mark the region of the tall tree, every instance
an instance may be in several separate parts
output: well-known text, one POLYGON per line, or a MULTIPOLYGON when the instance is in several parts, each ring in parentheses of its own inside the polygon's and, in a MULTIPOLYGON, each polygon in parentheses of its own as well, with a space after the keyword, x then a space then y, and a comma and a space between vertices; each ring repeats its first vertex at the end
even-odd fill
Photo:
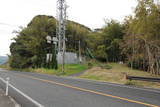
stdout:
POLYGON ((138 4, 135 10, 135 16, 133 17, 128 18, 127 23, 126 32, 127 30, 126 35, 124 39, 124 44, 125 48, 124 50, 128 56, 128 60, 129 58, 130 62, 134 62, 133 65, 133 67, 138 68, 142 68, 140 69, 146 70, 154 74, 159 74, 160 58, 159 59, 160 53, 160 29, 159 31, 160 25, 160 12, 157 5, 155 4, 154 4, 153 0, 138 0, 138 4), (128 50, 128 51, 126 50, 127 48, 128 50))

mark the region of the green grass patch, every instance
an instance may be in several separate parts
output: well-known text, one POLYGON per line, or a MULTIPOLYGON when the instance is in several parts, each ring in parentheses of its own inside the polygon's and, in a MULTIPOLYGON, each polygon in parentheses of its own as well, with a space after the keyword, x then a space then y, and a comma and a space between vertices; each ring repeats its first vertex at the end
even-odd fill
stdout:
POLYGON ((32 69, 34 68, 27 69, 23 69, 23 71, 32 72, 42 73, 47 74, 57 75, 66 75, 67 76, 81 72, 87 69, 87 66, 79 64, 65 64, 65 69, 63 70, 65 70, 64 74, 62 72, 62 65, 58 65, 58 70, 44 68, 40 68, 32 69))
MULTIPOLYGON (((66 64, 65 67, 65 75, 67 75, 67 76, 81 72, 87 69, 87 66, 79 64, 66 64)), ((60 66, 59 68, 61 68, 60 66)), ((59 72, 60 72, 60 71, 59 70, 59 72)))

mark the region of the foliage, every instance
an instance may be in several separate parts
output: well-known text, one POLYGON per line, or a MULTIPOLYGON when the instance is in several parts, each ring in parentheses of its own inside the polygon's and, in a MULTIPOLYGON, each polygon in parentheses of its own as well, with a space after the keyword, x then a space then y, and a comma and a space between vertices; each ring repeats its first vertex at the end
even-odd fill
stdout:
POLYGON ((151 0, 138 0, 138 5, 136 9, 135 10, 135 16, 133 17, 130 16, 126 21, 126 35, 124 38, 124 44, 122 45, 123 49, 123 52, 127 55, 129 64, 131 67, 145 70, 150 72, 153 74, 160 74, 160 28, 160 10, 156 4, 151 0))
POLYGON ((105 42, 105 47, 106 51, 105 49, 107 56, 107 60, 111 62, 117 62, 123 60, 123 55, 121 53, 120 44, 122 40, 124 34, 123 32, 124 28, 123 25, 120 24, 120 23, 113 20, 109 21, 111 22, 107 22, 107 24, 105 28, 104 29, 103 34, 105 42))
POLYGON ((123 31, 123 25, 122 25, 118 22, 114 20, 112 20, 107 22, 105 27, 99 32, 92 32, 87 35, 87 39, 86 39, 88 47, 92 50, 93 53, 96 58, 102 61, 111 61, 116 62, 122 60, 122 57, 120 57, 121 55, 121 51, 120 46, 119 46, 122 40, 124 34, 123 31))
MULTIPOLYGON (((26 28, 22 29, 22 31, 18 32, 17 37, 13 39, 14 41, 10 46, 10 50, 11 54, 10 59, 10 66, 14 68, 29 68, 27 67, 38 68, 44 67, 51 68, 55 68, 55 70, 58 66, 57 65, 56 59, 55 48, 54 44, 48 44, 46 40, 47 35, 49 35, 53 37, 56 36, 56 20, 54 17, 42 15, 41 15, 34 17, 31 21, 26 28), (52 61, 48 63, 46 63, 46 55, 47 53, 51 53, 53 54, 52 61)), ((86 47, 85 36, 90 30, 90 29, 84 26, 79 24, 72 21, 68 21, 67 26, 66 34, 67 42, 66 40, 67 47, 67 51, 70 51, 77 52, 78 48, 78 42, 80 39, 81 43, 82 52, 84 51, 86 47)))
POLYGON ((86 35, 87 35, 92 31, 87 27, 85 27, 85 26, 72 21, 68 21, 66 27, 67 31, 66 29, 66 39, 67 37, 66 46, 67 46, 66 50, 71 52, 75 52, 78 53, 79 45, 79 40, 80 42, 81 50, 82 54, 84 54, 87 47, 87 43, 85 39, 86 39, 86 35))
POLYGON ((22 29, 22 31, 18 33, 16 38, 14 38, 15 42, 12 43, 10 47, 11 55, 10 62, 10 66, 14 68, 18 68, 35 67, 39 67, 46 66, 45 63, 45 57, 47 49, 46 37, 47 35, 51 35, 51 36, 55 35, 56 26, 56 20, 52 17, 42 16, 38 16, 34 18, 33 19, 28 25, 27 28, 22 29))

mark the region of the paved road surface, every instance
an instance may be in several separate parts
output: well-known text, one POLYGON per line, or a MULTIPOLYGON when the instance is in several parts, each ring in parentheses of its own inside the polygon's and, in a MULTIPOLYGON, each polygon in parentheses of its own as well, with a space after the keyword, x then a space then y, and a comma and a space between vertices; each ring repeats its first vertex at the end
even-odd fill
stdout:
MULTIPOLYGON (((78 79, 67 77, 60 77, 33 73, 25 72, 7 71, 1 69, 0 72, 0 77, 4 78, 9 77, 11 78, 11 84, 38 102, 46 107, 160 107, 160 90, 145 89, 139 88, 129 87, 127 86, 108 83, 92 81, 88 80, 78 79)), ((24 99, 19 99, 22 100, 24 99)))

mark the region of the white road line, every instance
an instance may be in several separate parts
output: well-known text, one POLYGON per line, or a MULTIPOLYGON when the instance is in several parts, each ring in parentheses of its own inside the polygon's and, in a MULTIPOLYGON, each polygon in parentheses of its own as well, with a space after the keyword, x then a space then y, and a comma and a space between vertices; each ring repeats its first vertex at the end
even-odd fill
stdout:
MULTIPOLYGON (((14 85, 9 84, 9 86, 19 93, 26 98, 36 105, 38 106, 36 107, 45 107, 43 105, 34 100, 30 97, 18 89, 13 86, 14 85)), ((7 82, 2 78, 0 76, 0 80, 5 83, 7 82)))

